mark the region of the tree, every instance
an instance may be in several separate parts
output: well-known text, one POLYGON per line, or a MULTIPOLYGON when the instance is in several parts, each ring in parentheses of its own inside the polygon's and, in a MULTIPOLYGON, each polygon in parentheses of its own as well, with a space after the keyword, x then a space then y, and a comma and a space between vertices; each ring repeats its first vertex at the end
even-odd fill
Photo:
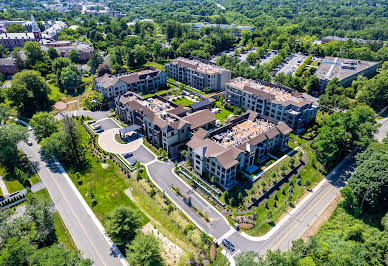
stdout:
POLYGON ((26 42, 24 46, 24 50, 26 55, 26 66, 30 68, 36 64, 38 62, 44 62, 45 54, 40 45, 36 42, 26 42))
POLYGON ((25 26, 18 24, 11 24, 7 26, 6 25, 7 33, 22 33, 26 32, 26 30, 25 26))
POLYGON ((59 54, 57 51, 54 47, 49 47, 47 51, 48 55, 51 60, 53 60, 61 56, 59 54))
POLYGON ((98 76, 100 77, 106 74, 112 74, 112 70, 109 64, 105 63, 98 65, 97 71, 96 71, 98 76))
POLYGON ((52 135, 42 140, 40 144, 43 152, 43 156, 46 158, 54 157, 60 161, 63 162, 67 161, 66 160, 66 151, 67 147, 65 147, 64 142, 64 135, 63 130, 59 132, 53 133, 52 135))
POLYGON ((115 208, 112 212, 108 213, 106 223, 106 230, 107 234, 111 237, 115 244, 120 246, 124 246, 130 243, 134 239, 139 228, 141 224, 140 221, 140 216, 128 207, 124 206, 120 206, 115 208))
POLYGON ((21 70, 25 68, 25 64, 24 60, 21 55, 21 52, 22 48, 18 47, 16 47, 12 52, 12 57, 13 57, 15 61, 15 65, 16 65, 18 70, 21 70))
POLYGON ((82 139, 82 135, 72 117, 65 116, 62 122, 63 140, 63 144, 66 148, 65 147, 66 155, 66 162, 79 166, 84 163, 85 157, 85 150, 84 145, 82 139))
POLYGON ((70 51, 69 56, 70 60, 74 63, 76 64, 80 62, 80 52, 78 50, 74 49, 70 51))
POLYGON ((357 164, 356 170, 349 179, 348 184, 359 204, 364 210, 383 209, 388 208, 388 165, 388 151, 381 149, 371 147, 356 156, 357 164))
POLYGON ((9 239, 5 246, 5 248, 1 250, 0 257, 0 265, 28 265, 28 258, 34 253, 37 248, 37 247, 29 242, 28 239, 24 238, 19 239, 16 237, 12 237, 14 238, 9 239))
POLYGON ((48 96, 50 89, 45 81, 37 71, 28 70, 24 70, 20 72, 15 74, 12 83, 11 87, 6 89, 6 94, 7 98, 11 101, 11 106, 15 106, 22 115, 30 116, 37 111, 42 111, 47 110, 50 106, 50 102, 48 96))
POLYGON ((33 127, 35 136, 39 142, 45 138, 49 137, 50 136, 54 133, 58 131, 58 121, 50 114, 46 112, 39 112, 35 114, 34 114, 30 120, 30 125, 33 127))
POLYGON ((6 167, 11 170, 16 166, 18 158, 18 151, 16 146, 18 142, 23 140, 27 140, 27 128, 14 124, 9 124, 4 126, 0 127, 0 162, 6 167))
POLYGON ((5 124, 9 118, 10 114, 10 110, 11 110, 8 106, 4 104, 0 104, 0 126, 2 126, 4 122, 5 124))
POLYGON ((34 222, 34 226, 36 230, 36 234, 34 237, 34 242, 38 244, 39 247, 49 246, 56 242, 57 238, 55 229, 53 216, 51 214, 52 205, 51 201, 32 193, 27 193, 27 201, 26 214, 29 219, 34 222))
POLYGON ((140 232, 128 247, 127 245, 127 259, 131 265, 153 266, 162 265, 164 264, 160 255, 160 250, 159 243, 155 236, 151 235, 145 235, 140 232))
POLYGON ((89 58, 88 64, 91 68, 91 73, 95 73, 95 72, 99 65, 103 63, 103 61, 104 61, 102 57, 98 52, 99 51, 94 50, 91 55, 90 60, 89 58))
POLYGON ((71 67, 66 67, 62 69, 60 76, 60 87, 64 89, 68 93, 72 93, 79 88, 82 82, 81 77, 78 70, 74 67, 69 66, 71 67))
POLYGON ((72 64, 71 63, 70 59, 62 57, 57 57, 59 58, 54 59, 52 65, 52 67, 53 73, 57 75, 57 80, 59 79, 58 74, 58 72, 60 77, 60 72, 61 72, 63 68, 67 67, 72 64))
POLYGON ((244 252, 237 256, 236 261, 236 265, 239 266, 253 266, 258 265, 259 261, 261 261, 261 258, 259 254, 253 251, 247 251, 249 252, 244 252))
POLYGON ((70 251, 66 249, 66 248, 59 244, 56 244, 51 246, 40 249, 33 253, 30 258, 30 264, 38 266, 53 265, 62 265, 85 266, 89 266, 93 264, 90 259, 84 259, 80 258, 74 251, 70 251))

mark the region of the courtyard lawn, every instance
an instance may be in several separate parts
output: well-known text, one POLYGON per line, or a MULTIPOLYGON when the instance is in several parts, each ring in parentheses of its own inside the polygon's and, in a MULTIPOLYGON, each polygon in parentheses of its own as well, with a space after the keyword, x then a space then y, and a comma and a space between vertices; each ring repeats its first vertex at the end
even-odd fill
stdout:
POLYGON ((183 106, 184 107, 188 106, 194 103, 194 102, 184 97, 182 97, 182 98, 174 100, 172 101, 176 104, 179 104, 183 106))
POLYGON ((215 115, 215 116, 218 121, 219 119, 222 124, 230 114, 234 114, 233 113, 229 111, 222 107, 218 107, 220 108, 220 112, 216 114, 215 115))

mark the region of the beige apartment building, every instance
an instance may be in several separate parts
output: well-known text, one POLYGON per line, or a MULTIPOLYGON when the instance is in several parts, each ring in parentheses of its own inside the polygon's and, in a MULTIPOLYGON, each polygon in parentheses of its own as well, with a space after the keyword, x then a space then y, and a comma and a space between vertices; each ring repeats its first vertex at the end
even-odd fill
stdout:
POLYGON ((152 93, 158 90, 164 89, 166 86, 166 74, 162 71, 153 67, 147 67, 145 68, 138 69, 133 72, 124 73, 115 75, 107 74, 101 77, 94 78, 94 89, 98 91, 107 99, 113 99, 118 96, 124 94, 129 91, 146 94, 152 93))
POLYGON ((315 119, 318 108, 310 101, 304 98, 298 91, 275 84, 258 80, 257 81, 239 77, 232 80, 226 84, 225 95, 225 100, 229 103, 237 106, 245 110, 251 110, 263 115, 267 116, 278 121, 283 121, 295 131, 298 132, 303 131, 307 126, 309 122, 315 119))
POLYGON ((245 169, 251 166, 255 163, 255 159, 261 160, 265 154, 276 149, 285 150, 288 146, 289 133, 293 130, 283 122, 278 122, 268 117, 263 116, 254 111, 248 110, 245 114, 233 120, 226 125, 209 132, 200 128, 187 143, 188 157, 196 173, 201 176, 214 177, 217 184, 225 190, 229 190, 237 183, 236 179, 236 175, 245 169))
POLYGON ((178 154, 178 149, 185 145, 192 135, 200 129, 208 130, 215 127, 216 119, 209 109, 197 111, 193 113, 187 114, 187 110, 180 105, 175 104, 160 96, 156 95, 145 98, 133 92, 128 92, 115 99, 116 108, 116 112, 119 116, 121 120, 131 125, 134 124, 142 127, 142 132, 149 142, 156 147, 166 150, 169 156, 174 156, 178 154))
POLYGON ((231 78, 231 71, 227 69, 218 66, 208 61, 200 59, 190 59, 179 57, 164 65, 167 76, 175 80, 183 83, 193 87, 200 90, 207 88, 212 91, 216 91, 225 89, 225 85, 231 78))

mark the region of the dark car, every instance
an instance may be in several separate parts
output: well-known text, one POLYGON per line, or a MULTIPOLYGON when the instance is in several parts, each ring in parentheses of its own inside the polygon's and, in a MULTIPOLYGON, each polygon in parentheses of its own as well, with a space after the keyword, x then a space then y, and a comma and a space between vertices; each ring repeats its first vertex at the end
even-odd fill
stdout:
POLYGON ((127 159, 131 157, 133 157, 133 153, 126 153, 123 155, 125 159, 127 159))
POLYGON ((229 241, 225 239, 222 241, 222 244, 228 249, 233 252, 235 249, 234 245, 229 241))

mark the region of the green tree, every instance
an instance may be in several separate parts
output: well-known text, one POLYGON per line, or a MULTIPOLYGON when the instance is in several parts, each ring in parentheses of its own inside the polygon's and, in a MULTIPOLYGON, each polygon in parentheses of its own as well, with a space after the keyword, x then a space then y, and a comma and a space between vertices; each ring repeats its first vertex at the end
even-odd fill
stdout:
POLYGON ((50 136, 54 133, 58 131, 58 121, 50 114, 46 112, 39 112, 35 114, 34 114, 30 120, 30 125, 33 127, 35 136, 39 142, 46 138, 50 136))
POLYGON ((61 245, 56 244, 51 246, 39 249, 32 254, 30 258, 30 265, 42 266, 51 265, 62 265, 83 266, 89 266, 93 264, 90 259, 83 259, 78 256, 74 251, 70 251, 61 245))
POLYGON ((357 162, 357 169, 349 179, 348 184, 357 200, 359 205, 365 210, 382 209, 387 209, 388 207, 387 200, 388 202, 388 152, 385 150, 371 147, 356 156, 357 162))
POLYGON ((98 76, 100 77, 106 74, 112 74, 112 70, 109 64, 105 63, 98 65, 97 71, 96 71, 98 76))
POLYGON ((84 163, 85 157, 85 151, 84 144, 82 140, 82 135, 73 118, 66 116, 62 121, 63 140, 63 144, 66 148, 65 147, 66 155, 66 162, 79 166, 84 163))
POLYGON ((0 160, 1 164, 11 170, 16 166, 18 158, 18 150, 16 146, 18 142, 23 140, 27 140, 27 128, 14 124, 10 124, 0 127, 0 160))
POLYGON ((53 60, 61 56, 59 54, 57 51, 54 47, 49 47, 47 51, 48 55, 51 60, 53 60))
POLYGON ((42 49, 40 45, 36 42, 26 42, 24 46, 24 50, 26 55, 26 65, 29 69, 30 68, 36 64, 38 62, 44 62, 45 58, 45 53, 42 49))
POLYGON ((74 93, 80 86, 82 82, 81 77, 78 70, 74 67, 66 67, 62 69, 60 76, 60 87, 64 89, 68 93, 74 93))
POLYGON ((80 62, 80 52, 78 50, 74 49, 70 51, 69 56, 70 60, 74 63, 76 64, 80 62))
POLYGON ((57 238, 53 218, 51 214, 52 205, 51 201, 32 193, 27 193, 27 201, 26 214, 34 223, 34 227, 36 230, 36 234, 34 237, 33 241, 38 244, 38 247, 49 246, 57 242, 57 238))
POLYGON ((99 51, 94 50, 91 55, 90 60, 89 58, 88 64, 91 68, 91 73, 95 73, 95 72, 99 65, 103 63, 103 61, 104 61, 102 57, 98 52, 99 51))
POLYGON ((22 33, 26 32, 26 30, 25 26, 18 24, 11 24, 7 26, 6 25, 7 33, 22 33))
POLYGON ((116 245, 123 246, 127 245, 134 239, 139 228, 141 224, 140 221, 140 216, 130 208, 125 206, 119 206, 107 215, 106 220, 106 231, 108 235, 109 235, 116 245))
POLYGON ((5 248, 0 251, 0 265, 28 265, 28 258, 34 253, 37 248, 37 247, 29 242, 28 239, 24 238, 18 239, 17 237, 13 237, 6 243, 5 248))
POLYGON ((0 104, 0 126, 1 126, 8 121, 9 117, 11 113, 10 114, 11 109, 6 105, 4 104, 0 104))
POLYGON ((152 266, 163 265, 162 259, 160 255, 160 250, 159 243, 155 236, 151 235, 146 235, 139 233, 132 242, 131 244, 127 246, 127 259, 131 265, 142 266, 152 266))
POLYGON ((39 72, 30 70, 24 70, 14 75, 11 87, 6 89, 6 94, 7 98, 11 101, 11 106, 15 106, 22 115, 30 116, 37 111, 41 111, 46 110, 50 107, 50 102, 48 96, 50 89, 43 78, 40 76, 39 72))

